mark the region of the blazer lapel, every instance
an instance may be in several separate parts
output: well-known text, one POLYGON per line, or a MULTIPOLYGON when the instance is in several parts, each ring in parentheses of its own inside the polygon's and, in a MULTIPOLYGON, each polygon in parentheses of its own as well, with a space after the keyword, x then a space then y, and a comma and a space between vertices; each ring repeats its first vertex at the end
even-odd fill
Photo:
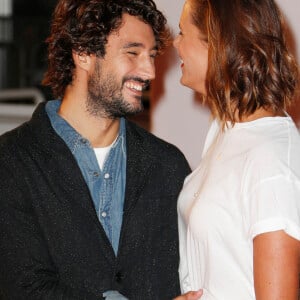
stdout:
MULTIPOLYGON (((63 188, 67 190, 67 195, 72 195, 72 199, 66 199, 71 201, 76 205, 77 205, 85 212, 89 215, 90 220, 92 220, 99 229, 100 235, 103 241, 103 245, 104 249, 103 253, 113 266, 114 260, 115 255, 112 247, 103 227, 100 222, 95 211, 94 205, 87 185, 81 173, 80 169, 71 153, 70 152, 71 157, 67 157, 70 155, 66 155, 65 157, 60 158, 61 166, 65 166, 68 165, 69 167, 62 170, 65 178, 62 181, 63 188)), ((70 149, 66 149, 67 152, 70 149)), ((55 159, 57 165, 57 159, 55 159)), ((51 167, 49 162, 50 169, 51 167)))
POLYGON ((136 132, 135 128, 132 128, 133 124, 127 123, 126 132, 127 154, 126 186, 125 192, 124 213, 124 219, 135 205, 139 198, 141 194, 148 177, 151 176, 152 169, 154 166, 154 162, 151 154, 149 155, 149 150, 145 149, 144 144, 143 138, 136 132))
POLYGON ((42 114, 36 117, 40 118, 39 126, 32 127, 35 132, 37 144, 31 146, 37 149, 43 149, 46 158, 43 162, 44 166, 42 167, 49 173, 49 182, 55 181, 54 185, 58 188, 58 197, 62 194, 61 201, 68 201, 79 207, 83 210, 83 221, 84 219, 84 212, 89 215, 89 219, 92 220, 99 229, 100 235, 103 241, 104 250, 103 253, 112 265, 114 265, 115 255, 112 247, 100 222, 97 217, 89 190, 75 159, 67 146, 64 142, 54 131, 51 126, 49 119, 42 114), (52 178, 58 174, 63 175, 56 178, 52 178))

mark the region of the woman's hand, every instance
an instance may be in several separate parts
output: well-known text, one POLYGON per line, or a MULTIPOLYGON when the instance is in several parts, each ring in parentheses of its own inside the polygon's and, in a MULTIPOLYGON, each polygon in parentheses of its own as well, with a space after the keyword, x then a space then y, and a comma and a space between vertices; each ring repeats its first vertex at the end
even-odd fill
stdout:
POLYGON ((172 300, 196 300, 200 299, 203 293, 203 291, 201 290, 197 291, 191 291, 175 298, 172 300))

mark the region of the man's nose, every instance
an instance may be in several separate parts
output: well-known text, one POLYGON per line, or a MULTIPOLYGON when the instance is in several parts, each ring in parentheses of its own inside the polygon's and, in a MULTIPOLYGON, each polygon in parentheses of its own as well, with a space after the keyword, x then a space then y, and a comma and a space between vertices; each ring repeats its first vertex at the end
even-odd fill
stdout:
POLYGON ((155 68, 154 59, 150 57, 149 58, 145 58, 140 64, 140 76, 145 80, 151 80, 155 78, 155 68))

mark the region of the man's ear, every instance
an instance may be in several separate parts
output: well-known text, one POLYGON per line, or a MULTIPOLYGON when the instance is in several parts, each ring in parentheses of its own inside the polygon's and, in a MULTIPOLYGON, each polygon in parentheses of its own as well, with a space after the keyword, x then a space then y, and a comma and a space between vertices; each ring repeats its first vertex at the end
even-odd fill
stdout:
POLYGON ((74 63, 77 68, 80 68, 85 70, 88 71, 91 69, 92 65, 92 55, 89 55, 85 53, 81 52, 77 52, 73 51, 72 54, 74 63))

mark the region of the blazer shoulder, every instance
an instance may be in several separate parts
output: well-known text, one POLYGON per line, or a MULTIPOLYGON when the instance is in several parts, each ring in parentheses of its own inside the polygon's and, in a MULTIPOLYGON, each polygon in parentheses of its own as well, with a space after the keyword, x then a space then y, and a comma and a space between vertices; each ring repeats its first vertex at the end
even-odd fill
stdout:
POLYGON ((1 157, 6 155, 6 158, 16 158, 18 154, 22 156, 26 153, 29 153, 33 151, 33 145, 39 145, 39 147, 52 136, 51 132, 50 123, 45 116, 44 107, 44 103, 40 104, 34 112, 30 120, 27 121, 15 128, 5 133, 0 136, 0 151, 1 157))
POLYGON ((5 153, 7 152, 12 154, 14 154, 10 152, 14 149, 15 150, 21 146, 21 145, 25 146, 23 143, 26 132, 28 130, 27 126, 27 122, 7 132, 3 133, 0 137, 0 150, 1 156, 5 153))

